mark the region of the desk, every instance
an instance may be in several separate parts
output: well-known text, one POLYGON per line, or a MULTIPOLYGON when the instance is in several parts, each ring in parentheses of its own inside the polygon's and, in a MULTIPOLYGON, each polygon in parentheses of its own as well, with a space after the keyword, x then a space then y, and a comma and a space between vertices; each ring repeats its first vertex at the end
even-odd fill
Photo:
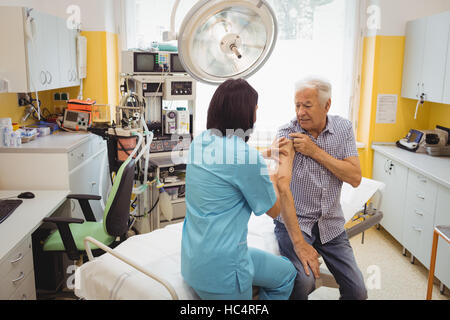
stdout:
POLYGON ((55 213, 64 203, 69 192, 68 190, 59 190, 55 191, 41 190, 0 190, 0 199, 15 196, 24 191, 30 191, 35 194, 35 198, 31 199, 22 199, 23 203, 4 221, 0 225, 0 299, 31 299, 35 298, 33 263, 33 256, 31 248, 31 235, 41 224, 43 219, 55 213), (27 294, 19 292, 25 287, 27 294))

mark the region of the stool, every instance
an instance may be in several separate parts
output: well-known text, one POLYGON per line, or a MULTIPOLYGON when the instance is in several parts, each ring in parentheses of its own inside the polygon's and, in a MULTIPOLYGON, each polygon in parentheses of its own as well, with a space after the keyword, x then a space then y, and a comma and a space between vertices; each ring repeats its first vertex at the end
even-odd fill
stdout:
POLYGON ((450 244, 450 226, 436 226, 434 229, 433 235, 433 239, 431 257, 429 274, 428 281, 427 295, 426 299, 431 301, 432 296, 432 292, 434 276, 436 258, 438 241, 439 236, 446 240, 448 244, 449 242, 450 244))

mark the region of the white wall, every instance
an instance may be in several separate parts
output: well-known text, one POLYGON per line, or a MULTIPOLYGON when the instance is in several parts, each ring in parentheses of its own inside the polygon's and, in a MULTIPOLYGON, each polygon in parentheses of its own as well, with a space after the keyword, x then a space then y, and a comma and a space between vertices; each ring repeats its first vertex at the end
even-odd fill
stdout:
POLYGON ((115 2, 118 0, 0 0, 0 6, 23 6, 35 8, 37 10, 57 16, 68 18, 71 14, 67 12, 68 7, 72 5, 77 5, 80 9, 81 29, 85 31, 102 31, 117 32, 115 20, 116 13, 115 2))
MULTIPOLYGON (((391 36, 404 36, 405 34, 406 23, 411 20, 436 14, 441 12, 450 10, 450 0, 369 0, 367 5, 377 5, 380 7, 381 19, 380 29, 376 31, 376 35, 391 36)), ((368 32, 369 36, 374 35, 374 32, 368 32)))

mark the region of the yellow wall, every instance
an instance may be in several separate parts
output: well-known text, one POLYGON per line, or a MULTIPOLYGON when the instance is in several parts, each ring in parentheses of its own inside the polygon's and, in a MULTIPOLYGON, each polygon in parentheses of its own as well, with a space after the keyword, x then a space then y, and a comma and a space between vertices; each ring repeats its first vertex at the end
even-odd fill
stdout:
POLYGON ((434 129, 437 124, 450 127, 450 105, 426 102, 419 110, 416 121, 414 115, 417 100, 401 98, 403 63, 405 36, 375 36, 365 38, 363 56, 361 94, 357 136, 358 141, 364 142, 366 146, 364 150, 360 150, 360 157, 363 176, 371 178, 372 171, 373 152, 370 145, 374 142, 394 142, 405 136, 410 129, 434 129), (398 94, 397 118, 395 124, 376 124, 376 110, 378 94, 398 94))
POLYGON ((110 32, 85 31, 81 34, 86 37, 88 43, 87 66, 87 77, 84 81, 84 88, 83 93, 85 99, 90 98, 94 100, 99 104, 106 104, 117 105, 119 98, 119 90, 118 49, 118 35, 110 32))
MULTIPOLYGON (((88 39, 87 62, 87 77, 84 81, 83 96, 84 99, 90 98, 97 101, 98 104, 105 104, 118 105, 119 93, 118 48, 118 35, 113 33, 100 31, 98 32, 81 32, 88 39)), ((24 113, 24 107, 18 107, 17 94, 13 93, 2 93, 0 96, 0 118, 6 117, 11 118, 13 122, 19 123, 24 113)), ((55 112, 55 107, 57 103, 53 99, 54 92, 68 92, 70 98, 77 98, 80 88, 78 85, 77 87, 65 88, 39 92, 39 99, 41 100, 42 106, 47 108, 51 113, 55 112)), ((23 125, 27 125, 34 122, 34 119, 30 119, 23 125)))

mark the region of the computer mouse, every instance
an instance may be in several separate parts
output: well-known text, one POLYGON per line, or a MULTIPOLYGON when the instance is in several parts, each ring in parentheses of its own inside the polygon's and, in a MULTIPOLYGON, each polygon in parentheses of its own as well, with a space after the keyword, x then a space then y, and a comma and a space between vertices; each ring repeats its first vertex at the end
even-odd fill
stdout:
POLYGON ((24 192, 20 194, 16 197, 23 199, 30 199, 35 198, 35 195, 31 192, 24 192))

